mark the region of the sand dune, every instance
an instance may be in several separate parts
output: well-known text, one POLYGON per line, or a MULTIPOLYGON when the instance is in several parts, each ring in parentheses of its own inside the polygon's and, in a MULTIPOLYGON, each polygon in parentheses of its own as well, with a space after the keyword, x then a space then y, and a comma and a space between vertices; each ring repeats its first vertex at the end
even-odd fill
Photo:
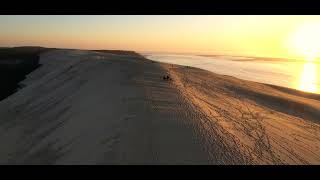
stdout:
POLYGON ((204 129, 203 136, 207 141, 210 150, 211 144, 218 146, 233 158, 234 154, 225 149, 236 149, 241 156, 241 161, 235 161, 239 164, 319 164, 320 144, 319 124, 320 122, 320 102, 317 100, 294 95, 299 93, 290 94, 268 85, 241 80, 233 77, 218 75, 210 72, 197 69, 178 66, 166 65, 162 65, 174 76, 175 83, 180 91, 198 111, 203 114, 204 118, 200 120, 204 129), (214 134, 222 139, 223 143, 217 142, 217 138, 212 138, 207 134, 214 134))
POLYGON ((41 67, 32 72, 22 83, 26 87, 0 102, 0 142, 5 145, 0 151, 0 164, 320 164, 320 129, 319 120, 320 102, 318 97, 310 97, 271 86, 220 75, 199 69, 150 61, 134 54, 116 54, 100 51, 101 52, 73 50, 55 50, 41 54, 40 62, 41 67), (169 74, 173 80, 162 80, 164 74, 169 74))

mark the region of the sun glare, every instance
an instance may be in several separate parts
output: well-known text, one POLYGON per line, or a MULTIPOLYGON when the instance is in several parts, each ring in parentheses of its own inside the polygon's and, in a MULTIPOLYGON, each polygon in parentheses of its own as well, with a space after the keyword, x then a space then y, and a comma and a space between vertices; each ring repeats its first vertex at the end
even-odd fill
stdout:
POLYGON ((301 72, 300 79, 299 89, 304 91, 309 92, 315 93, 318 91, 317 86, 317 68, 315 64, 311 62, 308 62, 304 64, 303 69, 301 72))
POLYGON ((314 61, 318 56, 319 58, 320 46, 320 22, 316 22, 318 23, 308 23, 304 24, 293 33, 291 39, 291 43, 290 43, 293 48, 295 53, 300 56, 302 56, 308 61, 314 61))

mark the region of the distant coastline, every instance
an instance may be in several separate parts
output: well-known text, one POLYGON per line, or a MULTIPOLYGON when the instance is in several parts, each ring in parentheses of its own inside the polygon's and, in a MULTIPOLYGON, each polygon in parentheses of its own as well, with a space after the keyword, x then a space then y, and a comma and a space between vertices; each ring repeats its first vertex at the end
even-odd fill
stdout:
MULTIPOLYGON (((235 58, 232 60, 237 61, 254 61, 252 60, 257 61, 296 61, 298 62, 305 61, 300 59, 286 58, 278 58, 264 57, 248 56, 239 56, 233 55, 235 56, 229 55, 199 55, 197 56, 210 57, 230 57, 235 58)), ((315 62, 317 63, 316 60, 315 62)))

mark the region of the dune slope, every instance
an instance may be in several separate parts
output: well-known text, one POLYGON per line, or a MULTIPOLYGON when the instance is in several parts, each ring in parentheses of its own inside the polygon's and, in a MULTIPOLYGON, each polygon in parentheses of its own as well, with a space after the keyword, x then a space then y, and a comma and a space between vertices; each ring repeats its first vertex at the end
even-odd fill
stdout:
POLYGON ((233 77, 214 74, 214 73, 193 68, 163 64, 162 66, 168 70, 170 74, 174 77, 176 86, 193 107, 201 113, 205 117, 198 122, 203 123, 203 135, 207 141, 209 148, 213 143, 217 146, 225 146, 228 150, 224 152, 231 157, 235 154, 230 149, 238 151, 243 159, 245 164, 319 164, 320 160, 320 102, 317 97, 307 98, 309 95, 301 95, 301 92, 295 92, 272 86, 238 79, 233 77), (214 134, 220 138, 222 143, 216 142, 218 138, 212 138, 208 136, 214 134))

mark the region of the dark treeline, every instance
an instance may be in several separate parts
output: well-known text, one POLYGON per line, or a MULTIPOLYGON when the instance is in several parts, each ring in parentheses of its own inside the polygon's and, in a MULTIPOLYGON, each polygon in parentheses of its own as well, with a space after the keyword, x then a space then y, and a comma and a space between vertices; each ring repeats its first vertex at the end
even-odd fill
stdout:
POLYGON ((16 47, 12 48, 0 48, 0 80, 1 84, 0 89, 0 101, 7 97, 16 92, 19 87, 19 82, 25 79, 26 75, 28 74, 40 66, 39 61, 39 57, 40 53, 48 50, 48 48, 36 47, 16 47))

